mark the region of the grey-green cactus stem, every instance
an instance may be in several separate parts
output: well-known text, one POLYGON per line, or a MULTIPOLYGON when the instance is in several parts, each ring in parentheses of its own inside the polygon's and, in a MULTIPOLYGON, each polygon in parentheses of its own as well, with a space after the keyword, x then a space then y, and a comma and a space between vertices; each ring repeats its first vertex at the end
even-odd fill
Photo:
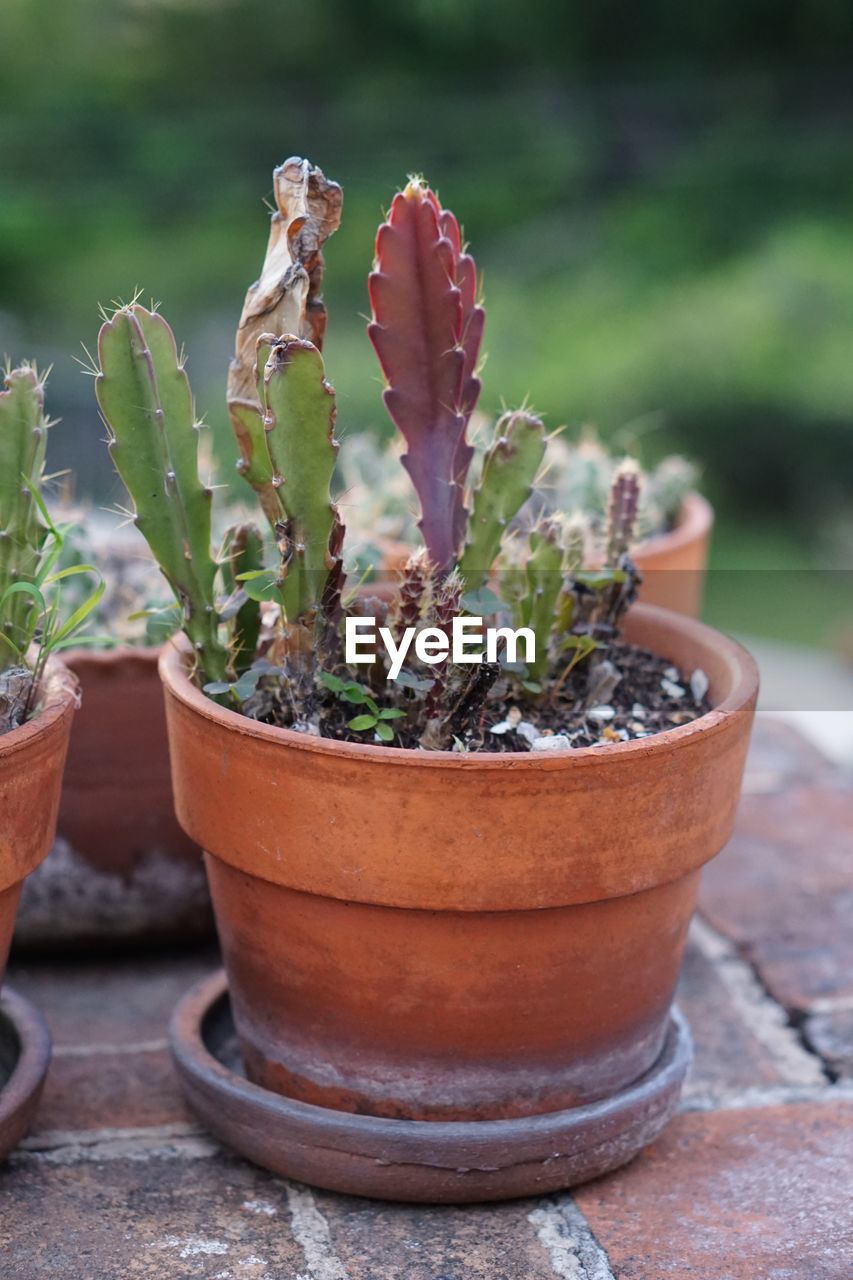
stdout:
POLYGON ((495 560, 505 531, 528 497, 544 457, 546 444, 544 423, 534 414, 521 410, 503 414, 496 425, 494 441, 485 455, 480 482, 474 495, 473 506, 468 528, 468 540, 459 567, 468 592, 483 585, 495 560))
MULTIPOLYGON (((23 364, 16 369, 7 369, 0 398, 0 596, 17 581, 32 581, 38 569, 44 530, 33 493, 37 491, 43 470, 48 426, 44 413, 44 383, 34 365, 23 364)), ((0 630, 9 643, 0 643, 0 672, 16 664, 20 648, 26 645, 27 620, 34 605, 32 598, 21 591, 7 596, 0 619, 0 630)))
POLYGON ((214 584, 217 566, 211 554, 211 492, 198 477, 198 431, 190 386, 169 325, 160 315, 135 303, 118 309, 101 327, 98 343, 100 369, 96 378, 97 400, 111 433, 110 451, 135 507, 135 521, 182 606, 184 630, 193 645, 201 672, 210 680, 224 680, 228 654, 219 639, 214 584))
POLYGON ((564 553, 561 522, 557 517, 541 521, 531 536, 530 545, 531 551, 527 566, 529 593, 526 603, 526 624, 532 628, 536 637, 536 658, 529 668, 532 679, 541 680, 548 671, 552 657, 550 649, 558 598, 562 587, 562 568, 564 553))
POLYGON ((584 568, 588 552, 590 530, 588 520, 581 513, 568 518, 564 526, 563 534, 562 581, 556 608, 555 637, 558 639, 570 630, 575 617, 576 601, 573 575, 584 568))

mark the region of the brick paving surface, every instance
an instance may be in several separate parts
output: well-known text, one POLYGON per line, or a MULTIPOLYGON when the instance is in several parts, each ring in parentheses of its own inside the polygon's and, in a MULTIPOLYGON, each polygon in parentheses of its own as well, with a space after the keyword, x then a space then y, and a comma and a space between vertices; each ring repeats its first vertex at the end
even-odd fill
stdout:
POLYGON ((215 953, 18 964, 9 981, 46 1012, 55 1039, 55 1057, 31 1137, 0 1172, 0 1280, 196 1280, 682 1280, 852 1280, 853 1265, 853 782, 782 723, 764 721, 756 729, 737 835, 706 873, 678 996, 694 1030, 697 1053, 680 1114, 656 1143, 626 1169, 563 1196, 457 1209, 377 1204, 288 1184, 226 1152, 203 1132, 184 1108, 166 1050, 167 1019, 179 994, 216 963, 215 953))

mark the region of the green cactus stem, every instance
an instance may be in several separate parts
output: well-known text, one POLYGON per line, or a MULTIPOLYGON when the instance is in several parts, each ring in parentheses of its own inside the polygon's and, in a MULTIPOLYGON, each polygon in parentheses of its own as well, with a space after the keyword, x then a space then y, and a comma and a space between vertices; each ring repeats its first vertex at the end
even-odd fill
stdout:
MULTIPOLYGON (((38 491, 44 464, 48 424, 44 412, 44 381, 33 364, 22 364, 19 368, 5 370, 4 389, 0 394, 0 599, 15 582, 32 582, 37 572, 45 533, 33 494, 38 491)), ((35 605, 31 597, 19 590, 7 595, 0 619, 0 630, 10 643, 0 644, 0 672, 15 664, 28 635, 27 620, 35 605)))
POLYGON ((238 524, 230 527, 225 534, 220 561, 220 573, 228 599, 222 611, 222 617, 229 625, 230 633, 228 646, 232 669, 237 677, 250 667, 255 657, 261 626, 260 603, 249 597, 240 581, 241 575, 260 572, 264 566, 264 543, 262 534, 254 524, 238 524))
POLYGON ((276 528, 282 562, 280 585, 281 600, 289 624, 313 621, 320 609, 327 578, 335 563, 329 547, 339 516, 329 494, 338 446, 333 436, 336 412, 334 389, 326 380, 322 356, 310 342, 295 338, 282 338, 270 351, 264 374, 265 417, 264 422, 274 482, 285 515, 276 528))
POLYGON ((221 681, 226 676, 227 652, 219 640, 214 588, 217 565, 211 554, 211 492, 198 477, 198 430, 189 382, 177 350, 174 336, 164 317, 136 303, 119 308, 103 323, 98 338, 99 368, 95 393, 111 435, 111 456, 134 504, 136 522, 182 607, 184 631, 193 645, 200 670, 208 680, 221 681))
POLYGON ((459 568, 469 592, 482 586, 497 556, 503 534, 530 494, 533 483, 544 458, 546 445, 544 423, 533 414, 522 410, 505 413, 497 423, 493 442, 485 455, 480 482, 474 494, 473 507, 468 528, 468 541, 460 562, 459 568))

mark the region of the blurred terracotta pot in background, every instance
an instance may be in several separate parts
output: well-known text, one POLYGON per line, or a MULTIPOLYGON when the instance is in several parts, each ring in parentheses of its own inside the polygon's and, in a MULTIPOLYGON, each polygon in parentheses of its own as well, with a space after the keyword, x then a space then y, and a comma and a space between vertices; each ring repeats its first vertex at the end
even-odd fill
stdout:
POLYGON ((107 651, 70 650, 64 658, 81 682, 85 698, 73 728, 59 812, 57 839, 53 851, 24 888, 14 943, 27 949, 93 945, 123 941, 137 943, 191 940, 212 931, 209 899, 200 852, 182 830, 174 816, 163 696, 157 672, 158 649, 122 647, 107 651))
POLYGON ((186 831, 204 848, 237 1032, 248 1075, 257 1084, 303 1102, 378 1117, 466 1121, 537 1115, 606 1098, 648 1072, 661 1051, 701 866, 722 848, 732 829, 757 692, 757 674, 751 658, 732 641, 697 622, 641 605, 631 613, 626 637, 687 670, 705 669, 714 709, 699 720, 644 740, 550 754, 428 753, 313 738, 254 722, 213 703, 190 682, 180 646, 167 646, 162 657, 177 813, 186 831))
POLYGON ((634 559, 644 578, 639 597, 645 603, 673 610, 691 617, 699 617, 701 613, 704 582, 714 518, 713 508, 701 494, 693 492, 686 497, 675 526, 671 531, 645 540, 637 546, 634 559))
MULTIPOLYGON (((639 594, 642 602, 698 618, 701 613, 705 575, 715 514, 709 502, 697 492, 692 492, 685 498, 675 527, 670 531, 642 541, 636 546, 633 559, 645 577, 639 594)), ((376 583, 369 583, 364 589, 365 594, 374 594, 382 600, 390 599, 397 585, 396 573, 404 568, 411 550, 404 543, 387 540, 384 544, 383 574, 376 583)))

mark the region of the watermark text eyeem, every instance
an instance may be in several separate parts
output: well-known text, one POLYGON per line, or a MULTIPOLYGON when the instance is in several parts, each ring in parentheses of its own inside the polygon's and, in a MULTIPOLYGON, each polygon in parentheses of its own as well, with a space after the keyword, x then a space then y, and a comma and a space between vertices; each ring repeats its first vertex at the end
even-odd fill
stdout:
POLYGON ((424 664, 435 665, 449 659, 454 664, 497 663, 502 650, 508 663, 524 662, 529 665, 535 662, 536 638, 533 628, 485 627, 483 617, 457 617, 453 619, 450 635, 438 627, 407 627, 399 638, 386 626, 377 627, 375 617, 356 617, 345 619, 345 660, 346 664, 374 664, 377 659, 377 645, 381 644, 389 660, 388 678, 393 680, 398 677, 411 651, 424 664))

